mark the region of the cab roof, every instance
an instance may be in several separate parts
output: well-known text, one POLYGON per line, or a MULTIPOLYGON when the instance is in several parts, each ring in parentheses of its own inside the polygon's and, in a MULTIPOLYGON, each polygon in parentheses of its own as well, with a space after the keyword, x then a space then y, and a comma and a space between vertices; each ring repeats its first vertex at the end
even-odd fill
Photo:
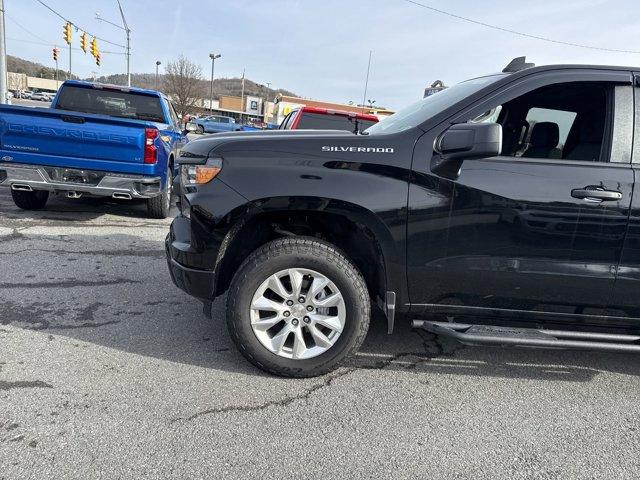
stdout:
POLYGON ((115 90, 127 93, 131 93, 159 97, 164 97, 164 94, 156 90, 146 89, 135 87, 129 87, 120 85, 108 84, 97 82, 92 82, 81 80, 67 80, 62 84, 65 85, 74 86, 84 88, 89 88, 109 90, 115 90))

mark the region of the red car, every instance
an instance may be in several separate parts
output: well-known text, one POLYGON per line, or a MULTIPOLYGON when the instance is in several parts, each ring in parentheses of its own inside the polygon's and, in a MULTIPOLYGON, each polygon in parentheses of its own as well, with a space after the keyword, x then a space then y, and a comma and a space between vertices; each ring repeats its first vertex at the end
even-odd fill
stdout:
POLYGON ((306 106, 301 108, 294 110, 287 115, 279 127, 279 129, 285 129, 294 130, 299 129, 326 130, 342 130, 351 131, 354 133, 360 133, 379 121, 375 115, 334 110, 323 108, 306 106))

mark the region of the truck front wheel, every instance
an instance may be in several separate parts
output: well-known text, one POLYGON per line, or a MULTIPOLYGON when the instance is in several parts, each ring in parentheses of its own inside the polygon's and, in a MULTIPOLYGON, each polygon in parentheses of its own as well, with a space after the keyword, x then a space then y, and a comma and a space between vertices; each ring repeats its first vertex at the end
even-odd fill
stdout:
POLYGON ((362 343, 368 330, 370 315, 370 300, 364 279, 355 266, 333 245, 306 236, 273 240, 252 253, 241 266, 234 277, 228 293, 227 308, 227 323, 231 337, 243 355, 256 366, 273 374, 290 377, 308 377, 324 374, 334 369, 348 356, 356 351, 362 343))
POLYGON ((38 210, 44 208, 47 202, 49 195, 48 191, 37 190, 32 191, 14 190, 12 188, 11 193, 15 205, 24 210, 38 210))

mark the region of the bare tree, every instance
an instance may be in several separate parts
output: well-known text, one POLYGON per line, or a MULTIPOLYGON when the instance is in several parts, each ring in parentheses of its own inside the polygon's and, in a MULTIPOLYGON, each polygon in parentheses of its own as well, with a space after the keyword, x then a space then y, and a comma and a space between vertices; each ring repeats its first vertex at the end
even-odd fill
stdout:
POLYGON ((200 66, 181 55, 178 59, 167 63, 164 81, 165 87, 165 92, 170 96, 174 103, 179 114, 184 115, 190 112, 193 108, 203 96, 202 79, 202 71, 200 66))

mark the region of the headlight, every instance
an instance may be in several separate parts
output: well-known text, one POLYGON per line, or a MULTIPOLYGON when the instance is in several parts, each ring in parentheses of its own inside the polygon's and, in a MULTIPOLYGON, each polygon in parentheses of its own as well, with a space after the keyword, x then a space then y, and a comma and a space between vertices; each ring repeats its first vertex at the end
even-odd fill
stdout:
POLYGON ((192 186, 205 184, 209 182, 214 178, 215 178, 222 168, 222 158, 208 158, 206 163, 203 165, 186 164, 181 166, 181 180, 183 185, 188 186, 192 186))

